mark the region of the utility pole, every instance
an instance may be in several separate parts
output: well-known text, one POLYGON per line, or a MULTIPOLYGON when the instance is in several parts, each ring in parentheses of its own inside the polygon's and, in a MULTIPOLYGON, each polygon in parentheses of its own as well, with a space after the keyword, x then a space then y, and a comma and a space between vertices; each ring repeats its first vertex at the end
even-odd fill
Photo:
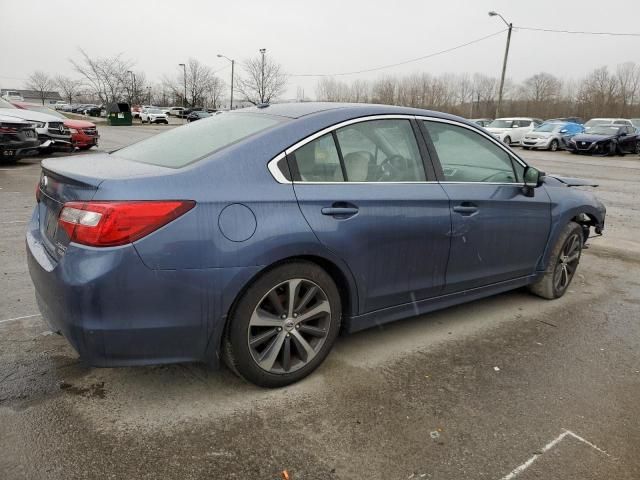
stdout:
POLYGON ((129 70, 128 73, 130 74, 131 78, 131 86, 132 84, 131 93, 131 99, 130 99, 132 104, 134 103, 136 87, 135 82, 135 75, 133 71, 129 70))
POLYGON ((261 48, 260 52, 262 56, 261 80, 261 86, 260 103, 264 103, 265 92, 264 91, 264 76, 265 62, 265 58, 266 48, 261 48))
POLYGON ((233 103, 234 81, 234 67, 235 61, 234 59, 230 59, 224 55, 220 54, 217 54, 217 57, 222 58, 224 58, 231 62, 231 84, 230 99, 230 103, 229 110, 231 111, 233 108, 233 103))
POLYGON ((507 39, 504 57, 500 84, 499 89, 498 102, 495 115, 496 119, 500 116, 502 104, 504 83, 506 72, 507 63, 513 24, 505 20, 499 13, 494 11, 491 11, 487 14, 492 17, 495 16, 499 16, 506 25, 507 25, 508 29, 507 39))
POLYGON ((180 63, 179 66, 183 67, 184 90, 183 101, 183 108, 186 108, 186 99, 187 91, 186 72, 186 66, 184 63, 180 63))

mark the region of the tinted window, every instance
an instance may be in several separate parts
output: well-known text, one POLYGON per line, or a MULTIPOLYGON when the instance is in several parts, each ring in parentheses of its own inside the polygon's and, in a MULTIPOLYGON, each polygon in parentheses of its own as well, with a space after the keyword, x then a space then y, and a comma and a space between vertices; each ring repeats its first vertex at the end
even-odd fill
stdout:
POLYGON ((391 119, 360 122, 337 130, 336 134, 340 148, 348 181, 372 182, 426 181, 422 160, 411 124, 409 120, 391 119))
POLYGON ((179 168, 201 159, 214 152, 275 125, 280 121, 266 115, 257 115, 242 113, 224 113, 168 131, 121 149, 113 154, 119 157, 134 161, 173 168, 179 168))
POLYGON ((524 168, 515 162, 512 163, 510 155, 500 147, 479 134, 469 129, 445 123, 425 121, 424 122, 435 148, 443 170, 445 181, 458 182, 488 182, 509 183, 520 182, 524 168), (518 166, 514 172, 514 165, 518 166))
POLYGON ((293 156, 293 163, 292 167, 293 171, 294 179, 298 181, 319 182, 343 182, 344 178, 337 149, 332 134, 328 133, 312 141, 297 149, 293 156))

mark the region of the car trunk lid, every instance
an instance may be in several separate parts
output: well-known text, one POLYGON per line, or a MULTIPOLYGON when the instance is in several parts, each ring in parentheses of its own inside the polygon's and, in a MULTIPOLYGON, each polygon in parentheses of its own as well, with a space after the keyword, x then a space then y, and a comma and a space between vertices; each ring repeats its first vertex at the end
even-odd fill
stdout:
POLYGON ((103 181, 108 180, 129 178, 135 176, 151 175, 166 172, 166 168, 129 161, 106 154, 86 155, 59 159, 47 159, 42 161, 42 170, 38 188, 39 203, 37 208, 39 213, 39 226, 46 250, 54 259, 59 260, 66 252, 70 240, 67 232, 58 225, 59 216, 66 202, 92 200, 103 181))

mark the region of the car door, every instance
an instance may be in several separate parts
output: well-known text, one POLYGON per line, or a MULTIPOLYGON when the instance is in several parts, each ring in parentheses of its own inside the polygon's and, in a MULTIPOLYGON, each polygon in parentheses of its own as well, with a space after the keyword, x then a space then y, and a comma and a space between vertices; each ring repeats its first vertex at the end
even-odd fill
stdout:
POLYGON ((620 129, 622 134, 619 138, 619 143, 621 147, 624 152, 635 153, 636 147, 636 141, 635 128, 628 126, 624 126, 620 129))
POLYGON ((526 195, 522 183, 524 166, 508 149, 476 129, 460 124, 435 120, 425 120, 421 124, 436 166, 436 171, 451 202, 452 225, 450 255, 446 276, 446 293, 469 289, 533 274, 546 246, 551 221, 550 200, 544 188, 536 188, 533 196, 526 195))
POLYGON ((357 282, 360 314, 434 296, 442 292, 449 249, 450 214, 448 198, 443 189, 425 169, 431 166, 424 161, 416 132, 418 127, 410 117, 363 118, 315 135, 286 151, 292 174, 294 187, 301 211, 320 242, 347 263, 357 282))

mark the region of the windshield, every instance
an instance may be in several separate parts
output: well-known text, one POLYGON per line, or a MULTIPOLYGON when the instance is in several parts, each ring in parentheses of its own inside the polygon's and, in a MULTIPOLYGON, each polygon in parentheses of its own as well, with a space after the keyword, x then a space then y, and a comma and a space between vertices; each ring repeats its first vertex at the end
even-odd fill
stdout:
POLYGON ((161 110, 157 109, 147 109, 148 113, 152 113, 157 114, 164 113, 161 110))
POLYGON ((540 126, 534 129, 534 132, 556 132, 560 130, 564 125, 565 124, 557 123, 545 123, 540 126))
POLYGON ((588 121, 584 124, 585 128, 589 128, 594 127, 598 125, 603 125, 610 124, 612 120, 608 120, 602 119, 603 120, 593 119, 588 121))
POLYGON ((589 134, 604 135, 614 135, 618 133, 619 127, 611 125, 599 125, 590 129, 589 134))
POLYGON ((172 168, 179 168, 197 161, 214 152, 275 125, 281 121, 266 115, 230 113, 224 113, 168 131, 114 152, 116 156, 134 161, 172 168))
POLYGON ((511 128, 514 123, 514 120, 496 119, 488 125, 488 128, 511 128))

